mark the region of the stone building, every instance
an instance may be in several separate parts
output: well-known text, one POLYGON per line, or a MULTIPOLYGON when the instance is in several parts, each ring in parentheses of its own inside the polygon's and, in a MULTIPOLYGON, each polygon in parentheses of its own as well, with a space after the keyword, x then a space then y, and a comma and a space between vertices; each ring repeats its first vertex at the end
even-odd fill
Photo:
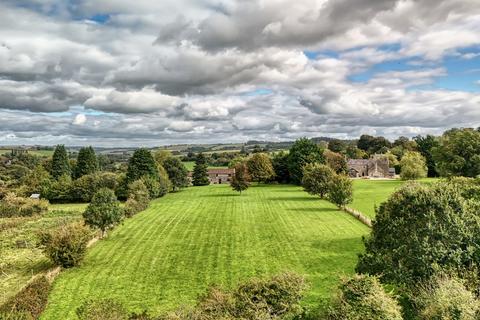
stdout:
POLYGON ((376 155, 368 159, 351 159, 347 161, 348 172, 350 177, 355 178, 363 177, 368 178, 395 178, 395 169, 390 167, 388 158, 382 156, 376 155))
MULTIPOLYGON (((235 172, 235 169, 221 168, 209 168, 207 172, 208 172, 208 179, 209 177, 210 184, 229 184, 231 181, 235 172)), ((193 172, 189 172, 188 176, 191 182, 193 172)))

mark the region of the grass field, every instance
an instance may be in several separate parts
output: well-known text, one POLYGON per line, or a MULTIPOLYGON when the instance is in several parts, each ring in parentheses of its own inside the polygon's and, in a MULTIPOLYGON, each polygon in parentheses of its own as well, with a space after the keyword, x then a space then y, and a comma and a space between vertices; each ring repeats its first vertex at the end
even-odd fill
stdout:
POLYGON ((37 246, 37 232, 53 227, 65 221, 72 221, 79 220, 81 216, 79 211, 74 210, 66 211, 58 211, 54 210, 47 213, 42 216, 9 218, 0 218, 0 305, 22 288, 33 275, 46 270, 51 267, 50 262, 46 259, 41 251, 37 246))
POLYGON ((213 283, 228 287, 234 286, 238 281, 257 275, 265 275, 287 270, 292 270, 306 276, 311 285, 305 300, 306 305, 315 305, 330 298, 340 275, 352 273, 359 253, 362 249, 361 236, 368 233, 369 229, 347 214, 337 210, 333 205, 302 192, 300 187, 279 185, 259 186, 252 187, 240 196, 225 185, 214 185, 206 187, 194 187, 153 201, 149 209, 124 222, 105 239, 97 243, 90 249, 82 266, 62 272, 55 281, 47 309, 41 319, 75 319, 75 310, 85 299, 110 297, 123 302, 131 312, 147 309, 155 314, 193 303, 198 295, 213 283))
MULTIPOLYGON (((186 162, 181 162, 184 164, 187 169, 187 170, 192 171, 194 167, 195 163, 194 161, 184 161, 186 162)), ((228 168, 225 166, 209 166, 209 168, 228 168)))
MULTIPOLYGON (((354 199, 353 203, 349 205, 350 207, 360 211, 369 217, 374 219, 375 213, 375 207, 380 205, 382 202, 386 201, 393 192, 406 182, 405 181, 399 180, 377 180, 357 179, 353 181, 354 187, 354 199)), ((433 183, 439 179, 427 178, 419 180, 420 183, 433 183)))
MULTIPOLYGON (((33 155, 40 156, 45 156, 45 157, 54 155, 53 154, 53 150, 29 150, 28 153, 33 155)), ((0 155, 11 153, 11 149, 1 149, 0 147, 0 155)))

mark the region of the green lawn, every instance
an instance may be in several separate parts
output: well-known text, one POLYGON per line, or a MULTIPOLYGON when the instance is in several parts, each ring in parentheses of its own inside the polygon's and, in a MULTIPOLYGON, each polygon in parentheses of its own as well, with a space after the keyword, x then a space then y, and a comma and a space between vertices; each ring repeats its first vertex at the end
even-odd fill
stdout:
MULTIPOLYGON (((185 166, 188 169, 186 170, 192 171, 194 167, 195 163, 194 161, 184 161, 186 162, 182 162, 185 166)), ((209 168, 228 168, 225 166, 209 166, 209 168)))
MULTIPOLYGON (((375 213, 375 206, 379 206, 382 202, 386 201, 393 192, 406 182, 398 179, 394 180, 356 179, 353 181, 354 187, 354 199, 353 203, 349 205, 350 207, 360 211, 369 217, 374 219, 375 213)), ((429 178, 419 180, 420 183, 432 183, 439 179, 429 178)))
POLYGON ((49 206, 49 210, 53 210, 72 211, 78 211, 83 212, 86 208, 88 205, 88 203, 67 203, 65 204, 50 204, 49 206))
POLYGON ((75 310, 85 299, 110 297, 121 301, 132 311, 148 310, 157 313, 193 303, 198 294, 203 293, 208 284, 213 283, 232 288, 240 280, 257 275, 265 275, 287 270, 292 270, 306 276, 311 285, 304 303, 314 305, 331 297, 341 275, 352 273, 359 253, 363 247, 360 236, 369 233, 369 229, 347 214, 337 210, 333 205, 302 192, 300 187, 279 185, 259 186, 252 187, 240 196, 225 185, 214 185, 205 187, 192 187, 180 192, 155 200, 147 210, 126 221, 105 239, 97 243, 90 249, 82 266, 64 271, 56 280, 43 319, 75 319, 75 310))

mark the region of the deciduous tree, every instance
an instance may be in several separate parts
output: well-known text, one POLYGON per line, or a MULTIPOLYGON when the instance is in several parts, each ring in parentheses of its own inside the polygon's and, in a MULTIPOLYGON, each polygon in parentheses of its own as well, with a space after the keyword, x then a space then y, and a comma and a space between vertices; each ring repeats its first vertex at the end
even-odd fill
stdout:
POLYGON ((326 163, 323 154, 323 150, 310 140, 306 138, 301 138, 296 141, 290 149, 288 159, 290 176, 293 182, 299 184, 301 183, 303 176, 303 168, 306 164, 313 163, 326 163))
POLYGON ((269 181, 273 178, 275 174, 270 157, 267 154, 260 152, 253 154, 247 161, 247 165, 248 171, 253 182, 254 181, 261 182, 265 182, 269 181))
POLYGON ((250 186, 250 181, 251 179, 249 174, 248 169, 245 163, 238 163, 235 167, 235 173, 232 179, 231 184, 232 189, 240 193, 245 190, 250 186))
POLYGON ((113 191, 106 188, 102 188, 93 197, 91 202, 83 213, 83 217, 86 224, 94 228, 101 230, 103 238, 105 235, 107 230, 120 222, 123 216, 123 210, 120 208, 119 203, 113 191))
POLYGON ((335 175, 335 173, 329 166, 321 164, 315 163, 307 164, 304 168, 304 172, 302 181, 302 185, 305 191, 310 194, 319 196, 321 198, 325 198, 328 193, 331 181, 335 175))
POLYGON ((427 175, 427 168, 425 159, 419 152, 411 151, 407 151, 402 158, 400 162, 400 166, 401 170, 400 175, 403 180, 414 180, 426 177, 427 175))

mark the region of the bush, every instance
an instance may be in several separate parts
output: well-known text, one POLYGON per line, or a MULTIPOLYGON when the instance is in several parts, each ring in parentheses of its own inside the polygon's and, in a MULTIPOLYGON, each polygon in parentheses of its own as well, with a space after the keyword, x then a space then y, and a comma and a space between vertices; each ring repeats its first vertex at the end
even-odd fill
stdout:
POLYGON ((341 208, 345 206, 353 201, 353 184, 351 179, 344 175, 334 175, 330 181, 328 189, 328 200, 336 205, 341 208))
POLYGON ((356 275, 351 278, 343 281, 339 288, 340 291, 327 315, 327 319, 334 320, 362 320, 366 319, 373 320, 402 320, 401 309, 396 301, 391 295, 387 294, 376 277, 364 275, 356 275))
POLYGON ((150 198, 149 197, 149 193, 147 188, 142 180, 138 180, 129 185, 129 196, 125 204, 124 210, 127 217, 130 217, 144 210, 148 207, 150 198))
POLYGON ((50 283, 45 276, 41 276, 36 278, 2 306, 0 308, 0 319, 23 320, 38 319, 43 311, 44 311, 47 304, 48 297, 51 287, 50 283))
POLYGON ((404 186, 393 194, 388 201, 382 204, 377 211, 370 238, 364 240, 366 248, 365 254, 361 254, 357 267, 357 272, 381 275, 383 280, 398 284, 413 287, 419 282, 425 281, 440 270, 448 270, 456 273, 480 265, 480 223, 477 212, 477 208, 463 198, 459 188, 451 184, 443 183, 425 186, 413 182, 404 186))
POLYGON ((47 199, 53 202, 70 202, 72 199, 74 186, 71 177, 68 175, 62 175, 55 181, 50 185, 45 196, 47 199))
POLYGON ((62 225, 55 229, 40 233, 40 243, 46 256, 50 258, 54 264, 65 268, 69 268, 78 265, 83 259, 86 252, 88 242, 91 236, 90 230, 81 223, 75 223, 62 225))
POLYGON ((84 212, 83 215, 86 224, 92 227, 100 229, 102 233, 102 237, 104 237, 108 229, 111 228, 120 222, 123 216, 123 210, 120 208, 119 203, 113 191, 109 189, 105 188, 101 189, 93 196, 92 201, 84 212))
POLYGON ((30 216, 42 214, 48 211, 48 201, 21 197, 17 197, 14 193, 8 193, 0 202, 0 217, 19 217, 30 216))
POLYGON ((480 304, 474 294, 466 289, 462 280, 443 275, 433 277, 427 284, 420 287, 413 295, 413 299, 419 311, 419 319, 466 320, 471 320, 478 319, 477 314, 480 310, 480 304))
POLYGON ((83 303, 76 311, 77 316, 81 320, 128 320, 129 318, 128 313, 122 304, 114 300, 110 299, 104 299, 100 300, 88 300, 83 303))
POLYGON ((103 188, 108 188, 114 190, 118 187, 117 176, 113 173, 104 172, 100 173, 96 173, 84 175, 79 178, 73 182, 72 193, 72 198, 71 200, 75 201, 90 202, 94 194, 99 190, 103 188))
POLYGON ((315 163, 313 164, 307 164, 304 168, 302 181, 302 185, 305 191, 313 195, 317 195, 321 198, 323 198, 327 195, 330 186, 330 182, 336 174, 329 166, 321 164, 315 163))
POLYGON ((425 158, 418 152, 408 151, 402 158, 400 162, 401 171, 400 173, 401 179, 406 180, 413 180, 427 177, 428 168, 427 167, 425 158))

